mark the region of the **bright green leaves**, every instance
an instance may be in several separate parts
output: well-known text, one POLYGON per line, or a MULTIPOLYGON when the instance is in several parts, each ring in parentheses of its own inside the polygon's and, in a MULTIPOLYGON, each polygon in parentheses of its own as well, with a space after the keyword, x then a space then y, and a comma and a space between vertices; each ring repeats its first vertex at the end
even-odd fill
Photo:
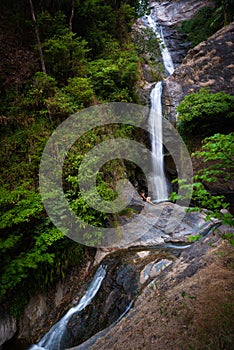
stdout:
POLYGON ((207 163, 206 168, 200 170, 199 175, 202 181, 209 182, 215 182, 218 177, 222 176, 222 179, 226 181, 234 179, 234 132, 226 135, 220 134, 216 134, 210 137, 206 138, 203 142, 202 150, 198 151, 193 154, 196 158, 202 158, 203 162, 207 163))
POLYGON ((182 136, 186 140, 195 136, 197 137, 203 138, 205 137, 221 131, 228 130, 233 122, 234 116, 234 97, 223 92, 211 93, 206 89, 202 89, 198 92, 187 95, 177 108, 179 114, 178 121, 178 129, 182 136))
POLYGON ((94 97, 94 92, 93 90, 91 81, 87 78, 77 77, 73 77, 75 78, 69 78, 68 80, 68 84, 64 89, 65 92, 69 94, 80 107, 80 108, 87 107, 91 104, 94 97))
MULTIPOLYGON (((217 134, 207 138, 203 142, 202 149, 194 153, 193 156, 198 159, 204 164, 193 178, 194 182, 193 184, 187 184, 185 180, 174 180, 174 184, 177 182, 180 188, 184 190, 184 196, 186 196, 186 190, 193 189, 192 202, 193 207, 189 210, 202 210, 202 208, 207 209, 208 218, 213 217, 219 218, 225 223, 232 225, 234 224, 232 216, 228 211, 221 212, 223 211, 220 209, 227 209, 229 205, 224 195, 213 195, 207 187, 218 181, 223 185, 227 185, 229 181, 233 181, 234 175, 234 132, 227 135, 217 134)), ((170 198, 174 201, 179 198, 177 193, 173 192, 170 198)))
POLYGON ((72 73, 78 73, 86 63, 86 55, 89 50, 87 47, 87 42, 83 39, 76 37, 74 33, 70 32, 65 28, 63 33, 50 38, 43 43, 43 47, 44 51, 46 66, 49 74, 54 76, 58 81, 62 82, 66 80, 72 73))
POLYGON ((51 97, 46 100, 46 104, 48 109, 48 112, 52 120, 63 120, 70 115, 76 112, 80 109, 87 107, 93 103, 94 99, 94 91, 90 79, 86 78, 78 77, 68 78, 68 83, 65 87, 61 89, 57 89, 55 94, 51 97))
POLYGON ((25 189, 22 185, 15 190, 10 192, 3 187, 0 188, 1 193, 0 210, 1 215, 0 228, 1 229, 9 227, 22 223, 29 222, 31 218, 39 218, 43 210, 43 206, 41 202, 40 195, 30 190, 25 189))
POLYGON ((0 268, 0 301, 6 300, 10 300, 15 307, 11 310, 15 316, 19 315, 21 309, 27 302, 29 295, 39 289, 42 290, 47 288, 64 276, 67 268, 72 264, 80 264, 83 259, 83 248, 78 244, 68 239, 55 227, 45 215, 39 195, 31 189, 24 188, 23 185, 16 189, 11 191, 1 187, 1 199, 0 208, 1 212, 0 233, 0 257, 1 261, 0 268), (16 305, 17 295, 24 295, 24 303, 16 305))
POLYGON ((113 44, 115 49, 112 54, 109 53, 110 58, 103 58, 90 62, 88 66, 88 72, 96 94, 98 98, 102 101, 133 102, 136 101, 135 87, 139 76, 138 69, 138 58, 134 48, 131 44, 126 46, 125 50, 121 50, 113 44))

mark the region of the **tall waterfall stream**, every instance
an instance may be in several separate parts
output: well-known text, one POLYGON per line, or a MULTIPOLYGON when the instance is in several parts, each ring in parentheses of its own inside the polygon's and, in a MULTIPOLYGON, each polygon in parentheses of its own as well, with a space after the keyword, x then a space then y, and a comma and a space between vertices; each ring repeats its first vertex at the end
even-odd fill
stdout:
MULTIPOLYGON (((162 105, 161 101, 162 91, 162 82, 158 82, 152 91, 150 96, 151 106, 149 118, 149 130, 151 130, 151 144, 153 156, 152 157, 152 192, 150 194, 154 202, 164 201, 168 199, 168 194, 167 183, 164 171, 163 137, 162 124, 162 105)), ((160 42, 161 53, 163 62, 166 72, 170 75, 174 72, 174 67, 170 53, 165 43, 163 34, 162 29, 157 23, 157 17, 155 12, 151 9, 151 13, 143 18, 145 25, 152 29, 156 35, 160 42)))

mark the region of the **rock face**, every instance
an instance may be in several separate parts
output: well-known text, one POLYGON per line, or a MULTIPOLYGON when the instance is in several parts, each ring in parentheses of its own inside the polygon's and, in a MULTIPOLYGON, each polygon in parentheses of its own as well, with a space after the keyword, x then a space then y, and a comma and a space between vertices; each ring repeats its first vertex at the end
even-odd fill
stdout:
POLYGON ((68 323, 65 338, 67 346, 77 345, 82 343, 98 332, 110 326, 120 319, 131 306, 137 296, 152 279, 158 275, 171 264, 177 257, 173 249, 157 247, 158 249, 153 248, 146 251, 137 250, 141 248, 122 250, 118 250, 102 260, 102 266, 107 266, 107 273, 102 283, 101 287, 93 301, 83 310, 73 315, 68 323))
POLYGON ((17 324, 16 320, 7 313, 5 311, 1 306, 0 311, 0 347, 1 349, 1 345, 13 337, 17 330, 17 324))
POLYGON ((172 58, 175 67, 181 64, 189 49, 190 43, 186 41, 186 35, 181 34, 172 27, 178 25, 183 21, 191 19, 200 9, 206 6, 214 7, 214 1, 208 1, 192 0, 188 1, 180 0, 178 1, 173 1, 153 2, 152 7, 157 15, 157 20, 161 27, 162 27, 162 31, 166 45, 168 48, 172 58))
POLYGON ((158 21, 167 26, 172 26, 177 24, 182 21, 187 20, 193 17, 202 7, 207 6, 213 6, 215 1, 209 0, 179 0, 177 1, 160 1, 151 3, 151 7, 156 8, 158 21))
MULTIPOLYGON (((141 201, 144 206, 141 212, 142 218, 142 235, 137 240, 126 244, 124 248, 135 247, 150 247, 159 245, 163 246, 168 243, 186 243, 189 236, 198 234, 199 235, 205 235, 217 222, 217 220, 207 222, 205 213, 195 212, 187 212, 187 208, 170 202, 164 202, 153 205, 149 203, 141 201)), ((125 224, 129 219, 126 217, 122 219, 125 224)))
POLYGON ((223 91, 226 93, 233 95, 234 93, 234 39, 234 23, 231 23, 217 32, 206 41, 201 43, 194 48, 190 50, 180 66, 176 68, 172 76, 165 79, 164 86, 164 109, 171 122, 176 120, 176 108, 181 100, 188 94, 198 91, 202 88, 209 87, 210 91, 213 92, 223 91))
POLYGON ((76 350, 83 350, 87 349, 94 350, 156 349, 160 350, 171 349, 179 350, 192 348, 196 350, 205 349, 232 349, 234 339, 233 332, 233 309, 234 251, 233 246, 221 239, 219 234, 234 231, 229 227, 221 226, 218 231, 194 244, 183 252, 179 258, 161 272, 143 291, 128 314, 117 323, 100 332, 84 343, 71 349, 76 350))
POLYGON ((93 256, 87 256, 86 263, 83 267, 77 266, 73 267, 62 281, 58 282, 55 286, 46 293, 37 293, 33 296, 31 298, 20 318, 17 327, 17 339, 23 342, 29 343, 37 342, 50 327, 54 323, 62 317, 65 309, 67 309, 77 302, 83 294, 86 287, 89 282, 89 275, 91 267, 91 261, 93 261, 93 256))
MULTIPOLYGON (((169 50, 171 56, 175 67, 181 64, 189 49, 190 43, 186 41, 186 35, 181 34, 172 27, 176 25, 180 25, 181 21, 191 19, 199 10, 205 6, 214 6, 214 0, 207 1, 197 0, 180 0, 178 1, 160 1, 156 2, 154 1, 150 2, 150 7, 154 16, 161 28, 161 34, 162 34, 166 45, 169 50)), ((156 77, 155 74, 155 67, 147 61, 147 53, 143 53, 143 60, 146 62, 141 65, 142 71, 142 80, 138 90, 139 97, 142 104, 148 105, 150 92, 155 82, 155 78, 161 80, 165 74, 156 70, 156 77)), ((138 19, 134 26, 138 31, 146 27, 144 17, 139 19, 138 19)), ((155 59, 157 65, 160 61, 162 65, 162 60, 155 59)))

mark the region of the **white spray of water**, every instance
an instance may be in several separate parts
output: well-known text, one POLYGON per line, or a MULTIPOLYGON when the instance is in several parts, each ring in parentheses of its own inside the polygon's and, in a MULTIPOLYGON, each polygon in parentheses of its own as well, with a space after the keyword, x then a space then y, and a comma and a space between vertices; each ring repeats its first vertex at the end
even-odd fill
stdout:
POLYGON ((101 265, 98 269, 84 296, 83 296, 78 304, 70 309, 61 320, 56 323, 52 327, 39 342, 37 345, 33 345, 29 350, 55 350, 60 349, 60 344, 63 336, 66 329, 67 324, 69 320, 73 314, 82 310, 88 305, 89 305, 97 293, 99 289, 106 274, 106 268, 101 265))

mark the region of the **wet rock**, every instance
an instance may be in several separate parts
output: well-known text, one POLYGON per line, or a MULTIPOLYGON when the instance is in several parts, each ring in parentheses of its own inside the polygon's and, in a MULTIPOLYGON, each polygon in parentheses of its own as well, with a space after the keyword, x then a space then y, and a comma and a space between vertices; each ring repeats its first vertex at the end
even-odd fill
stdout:
POLYGON ((174 66, 175 67, 179 66, 182 62, 188 51, 190 47, 190 43, 187 41, 186 43, 187 36, 180 33, 174 29, 170 27, 162 25, 162 30, 166 46, 167 46, 169 51, 171 55, 174 66))
POLYGON ((126 260, 125 254, 121 255, 119 251, 111 257, 106 258, 102 263, 108 265, 108 269, 107 274, 97 295, 93 302, 82 311, 73 315, 68 323, 67 330, 67 337, 70 346, 79 344, 85 341, 92 335, 107 327, 117 320, 124 312, 131 301, 135 299, 140 290, 139 274, 137 266, 138 265, 126 260))
MULTIPOLYGON (((124 239, 122 239, 122 245, 124 248, 135 247, 141 247, 164 246, 166 242, 187 242, 188 237, 192 235, 200 234, 204 235, 218 222, 214 221, 206 222, 206 213, 194 212, 187 212, 187 208, 169 202, 165 202, 154 205, 144 202, 144 208, 141 212, 141 216, 139 219, 142 223, 142 233, 141 237, 131 242, 127 242, 124 245, 124 239)), ((120 220, 122 225, 123 217, 120 220)))
POLYGON ((213 6, 215 1, 209 0, 191 0, 189 1, 179 0, 177 1, 170 1, 154 2, 150 5, 156 10, 158 20, 165 25, 172 26, 178 24, 182 21, 187 20, 193 17, 199 10, 205 6, 213 6))
POLYGON ((13 337, 17 330, 17 323, 15 319, 11 316, 10 316, 8 312, 5 311, 3 307, 0 307, 0 347, 1 349, 1 345, 13 337))
POLYGON ((37 294, 32 297, 29 302, 27 306, 25 307, 24 312, 20 319, 19 324, 19 333, 18 337, 21 338, 31 338, 35 327, 38 325, 38 320, 46 313, 47 307, 47 298, 46 294, 37 294))
POLYGON ((159 274, 177 258, 173 253, 162 249, 143 251, 138 251, 134 250, 120 250, 115 252, 108 256, 103 260, 102 265, 107 265, 107 274, 96 297, 91 304, 86 307, 83 311, 73 315, 68 324, 67 329, 67 346, 73 346, 84 342, 94 334, 99 332, 116 323, 117 320, 122 317, 141 291, 144 285, 152 280, 155 276, 159 274), (144 274, 145 281, 141 280, 144 274))
POLYGON ((141 284, 144 284, 150 278, 154 278, 160 274, 165 268, 172 264, 172 261, 167 259, 162 259, 159 261, 149 263, 151 264, 146 265, 144 269, 141 271, 140 276, 140 280, 141 284))

